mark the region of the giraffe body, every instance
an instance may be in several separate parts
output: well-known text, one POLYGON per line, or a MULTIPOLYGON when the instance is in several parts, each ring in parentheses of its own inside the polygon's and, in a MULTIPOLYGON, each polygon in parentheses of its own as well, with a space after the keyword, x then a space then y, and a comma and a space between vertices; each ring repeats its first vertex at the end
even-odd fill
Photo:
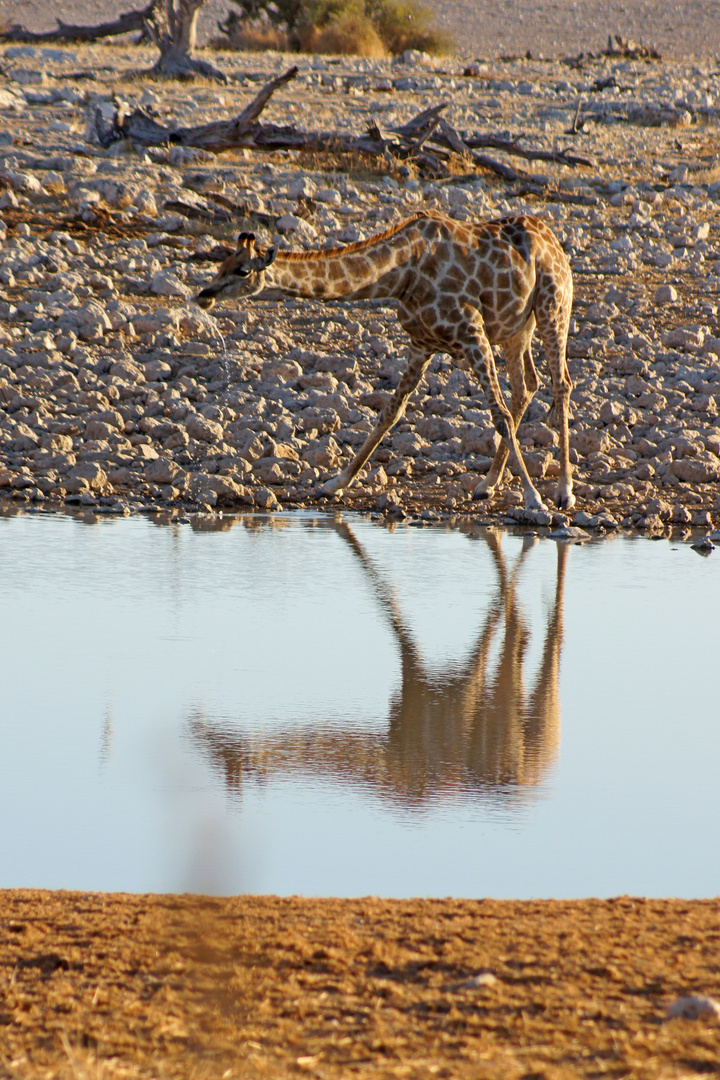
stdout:
POLYGON ((503 439, 487 475, 474 493, 477 498, 487 497, 501 481, 509 453, 513 455, 523 487, 526 509, 543 509, 543 503, 528 474, 516 439, 517 428, 539 384, 531 349, 531 339, 536 326, 543 342, 551 375, 560 437, 560 478, 554 500, 564 509, 574 505, 568 438, 569 399, 572 386, 565 359, 573 291, 570 265, 556 237, 543 221, 525 214, 488 222, 464 223, 433 213, 420 213, 367 240, 333 251, 303 252, 257 251, 253 234, 241 233, 236 250, 222 265, 217 275, 195 298, 202 307, 211 308, 216 300, 255 295, 337 299, 395 298, 399 321, 411 339, 407 366, 391 399, 380 414, 374 430, 346 468, 321 488, 322 495, 338 494, 351 484, 384 435, 402 416, 409 396, 418 384, 436 351, 467 361, 483 389, 496 428, 503 439), (503 346, 511 389, 509 409, 499 387, 492 345, 503 346))

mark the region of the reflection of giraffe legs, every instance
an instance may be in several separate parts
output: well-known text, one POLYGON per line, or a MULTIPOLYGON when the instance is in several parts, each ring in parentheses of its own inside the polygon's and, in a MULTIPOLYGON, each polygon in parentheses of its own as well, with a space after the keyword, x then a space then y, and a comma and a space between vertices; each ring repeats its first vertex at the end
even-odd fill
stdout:
POLYGON ((411 344, 406 368, 390 400, 382 410, 376 423, 375 427, 348 466, 337 476, 326 482, 320 489, 320 495, 340 494, 343 489, 351 485, 358 473, 387 432, 393 427, 403 413, 409 396, 417 386, 429 364, 432 354, 411 344))
POLYGON ((466 658, 441 670, 431 662, 426 664, 400 608, 393 589, 345 521, 327 521, 321 527, 334 530, 351 552, 377 601, 400 655, 401 677, 391 694, 386 731, 333 723, 324 725, 321 719, 286 726, 283 732, 255 730, 250 737, 200 715, 189 718, 193 737, 208 754, 230 792, 239 795, 246 775, 270 778, 295 774, 322 776, 406 806, 419 806, 439 796, 510 790, 542 782, 557 756, 560 728, 559 670, 563 633, 563 594, 567 546, 558 545, 555 599, 545 628, 541 663, 529 695, 523 686, 531 629, 520 602, 520 577, 536 538, 527 537, 514 561, 505 556, 501 532, 487 529, 477 534, 486 544, 496 573, 483 577, 490 589, 494 578, 498 584, 482 613, 479 631, 466 658))
MULTIPOLYGON (((526 325, 520 333, 508 341, 503 346, 508 374, 511 386, 511 412, 514 432, 517 436, 518 427, 539 385, 539 380, 532 356, 531 341, 535 325, 535 318, 532 314, 526 325)), ((501 481, 509 454, 509 448, 506 440, 501 440, 487 476, 476 488, 476 497, 489 496, 501 481)))
POLYGON ((547 770, 557 754, 560 741, 560 710, 559 671, 564 629, 563 614, 565 574, 569 546, 560 542, 557 546, 557 562, 556 585, 554 603, 548 621, 541 663, 533 691, 530 696, 526 713, 525 737, 528 765, 528 782, 537 782, 547 770))

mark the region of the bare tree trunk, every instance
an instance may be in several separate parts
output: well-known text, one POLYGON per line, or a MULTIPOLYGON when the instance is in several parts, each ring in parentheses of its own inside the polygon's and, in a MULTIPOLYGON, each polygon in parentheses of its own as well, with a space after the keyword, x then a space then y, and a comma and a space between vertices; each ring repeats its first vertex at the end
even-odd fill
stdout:
POLYGON ((198 76, 208 77, 224 83, 228 81, 224 73, 208 62, 195 58, 193 54, 196 44, 196 32, 198 14, 205 0, 166 0, 164 26, 160 26, 156 19, 148 20, 147 24, 148 33, 160 51, 160 56, 153 69, 153 74, 173 78, 192 78, 198 76))

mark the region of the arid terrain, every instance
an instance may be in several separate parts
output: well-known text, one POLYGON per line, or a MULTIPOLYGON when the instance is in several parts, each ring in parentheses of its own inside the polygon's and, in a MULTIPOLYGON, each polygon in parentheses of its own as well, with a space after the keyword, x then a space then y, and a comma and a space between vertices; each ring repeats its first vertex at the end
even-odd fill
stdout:
MULTIPOLYGON (((362 135, 370 123, 389 133, 440 101, 454 130, 517 140, 526 157, 494 151, 498 167, 518 170, 513 181, 451 153, 436 175, 422 165, 359 154, 237 149, 216 153, 184 146, 139 146, 127 137, 104 148, 96 140, 97 120, 141 106, 166 125, 227 119, 247 105, 263 83, 297 59, 273 54, 210 53, 231 80, 230 84, 158 82, 147 75, 154 50, 119 44, 77 47, 6 46, 4 53, 0 214, 5 228, 0 263, 0 496, 37 507, 79 504, 118 514, 156 507, 179 513, 314 505, 319 484, 339 470, 362 443, 402 372, 407 340, 389 304, 293 301, 219 305, 209 317, 191 301, 242 228, 254 230, 259 242, 306 249, 364 239, 420 209, 433 209, 464 221, 528 210, 549 220, 572 261, 576 295, 569 347, 574 413, 571 441, 576 480, 575 527, 712 528, 718 512, 720 374, 717 105, 720 77, 714 63, 638 59, 621 54, 567 61, 431 59, 415 53, 395 61, 299 57, 298 77, 275 92, 260 119, 298 129, 362 135), (561 150, 587 163, 567 165, 561 150)), ((473 378, 438 354, 401 422, 379 448, 364 478, 342 498, 344 506, 429 518, 478 513, 471 493, 488 470, 497 440, 482 393, 473 378)), ((528 467, 543 496, 551 499, 558 473, 557 434, 547 422, 551 394, 546 378, 519 431, 528 467)), ((523 516, 516 480, 481 507, 488 521, 523 516)))
MULTIPOLYGON (((415 54, 391 61, 205 52, 231 79, 230 84, 159 82, 147 75, 155 51, 126 42, 93 46, 3 46, 0 104, 0 500, 29 512, 80 506, 111 515, 161 510, 165 519, 313 505, 317 486, 350 458, 399 379, 407 342, 390 305, 295 302, 219 306, 208 320, 191 301, 241 229, 253 229, 259 242, 306 248, 361 240, 424 207, 464 220, 528 211, 549 219, 572 263, 576 294, 569 352, 574 389, 571 437, 578 501, 570 516, 528 527, 570 524, 583 529, 691 530, 718 538, 720 453, 720 180, 717 3, 683 5, 659 17, 656 5, 453 4, 437 1, 438 19, 462 41, 459 55, 435 59, 415 54), (144 148, 122 139, 104 149, 95 138, 97 116, 141 106, 164 124, 229 119, 247 105, 263 83, 296 62, 299 77, 274 95, 261 119, 302 129, 361 134, 373 123, 387 133, 440 101, 456 131, 498 135, 545 154, 541 161, 490 150, 494 160, 527 172, 516 182, 454 156, 435 177, 414 165, 343 154, 196 150, 173 145, 144 148), (657 45, 665 59, 599 55, 611 30, 657 45), (589 162, 572 168, 556 157, 566 149, 589 162)), ((102 896, 13 890, 0 894, 0 1077, 337 1077, 368 1073, 397 1077, 681 1077, 720 1072, 717 1017, 665 1020, 666 1007, 685 993, 719 995, 720 912, 717 901, 414 901, 102 896)), ((439 355, 400 423, 342 506, 428 520, 479 515, 470 493, 489 467, 496 440, 485 401, 470 376, 439 355)), ((544 381, 519 435, 534 481, 546 498, 554 489, 557 461, 544 356, 535 348, 544 381)), ((516 479, 480 508, 484 521, 523 523, 520 489, 516 479)), ((48 28, 49 8, 33 2, 0 5, 0 19, 48 28)), ((52 10, 66 19, 95 21, 132 5, 84 3, 52 10)))
POLYGON ((688 992, 719 995, 720 908, 717 901, 648 901, 623 897, 610 900, 518 902, 483 900, 316 900, 252 897, 221 899, 13 891, 0 894, 1 973, 0 1077, 342 1077, 459 1078, 683 1077, 716 1074, 720 1066, 718 1017, 666 1020, 667 1007, 688 992))

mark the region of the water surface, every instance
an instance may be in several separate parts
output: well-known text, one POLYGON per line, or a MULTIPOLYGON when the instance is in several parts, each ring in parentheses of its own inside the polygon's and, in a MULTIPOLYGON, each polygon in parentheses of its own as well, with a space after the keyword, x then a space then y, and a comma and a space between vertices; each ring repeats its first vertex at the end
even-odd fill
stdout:
POLYGON ((720 561, 700 558, 686 544, 622 538, 574 547, 470 526, 465 531, 399 526, 393 531, 362 518, 296 517, 225 519, 215 528, 128 519, 46 517, 29 514, 0 519, 0 655, 3 669, 0 696, 0 885, 115 890, 526 897, 637 894, 702 896, 720 893, 720 829, 717 612, 720 608, 720 561))

